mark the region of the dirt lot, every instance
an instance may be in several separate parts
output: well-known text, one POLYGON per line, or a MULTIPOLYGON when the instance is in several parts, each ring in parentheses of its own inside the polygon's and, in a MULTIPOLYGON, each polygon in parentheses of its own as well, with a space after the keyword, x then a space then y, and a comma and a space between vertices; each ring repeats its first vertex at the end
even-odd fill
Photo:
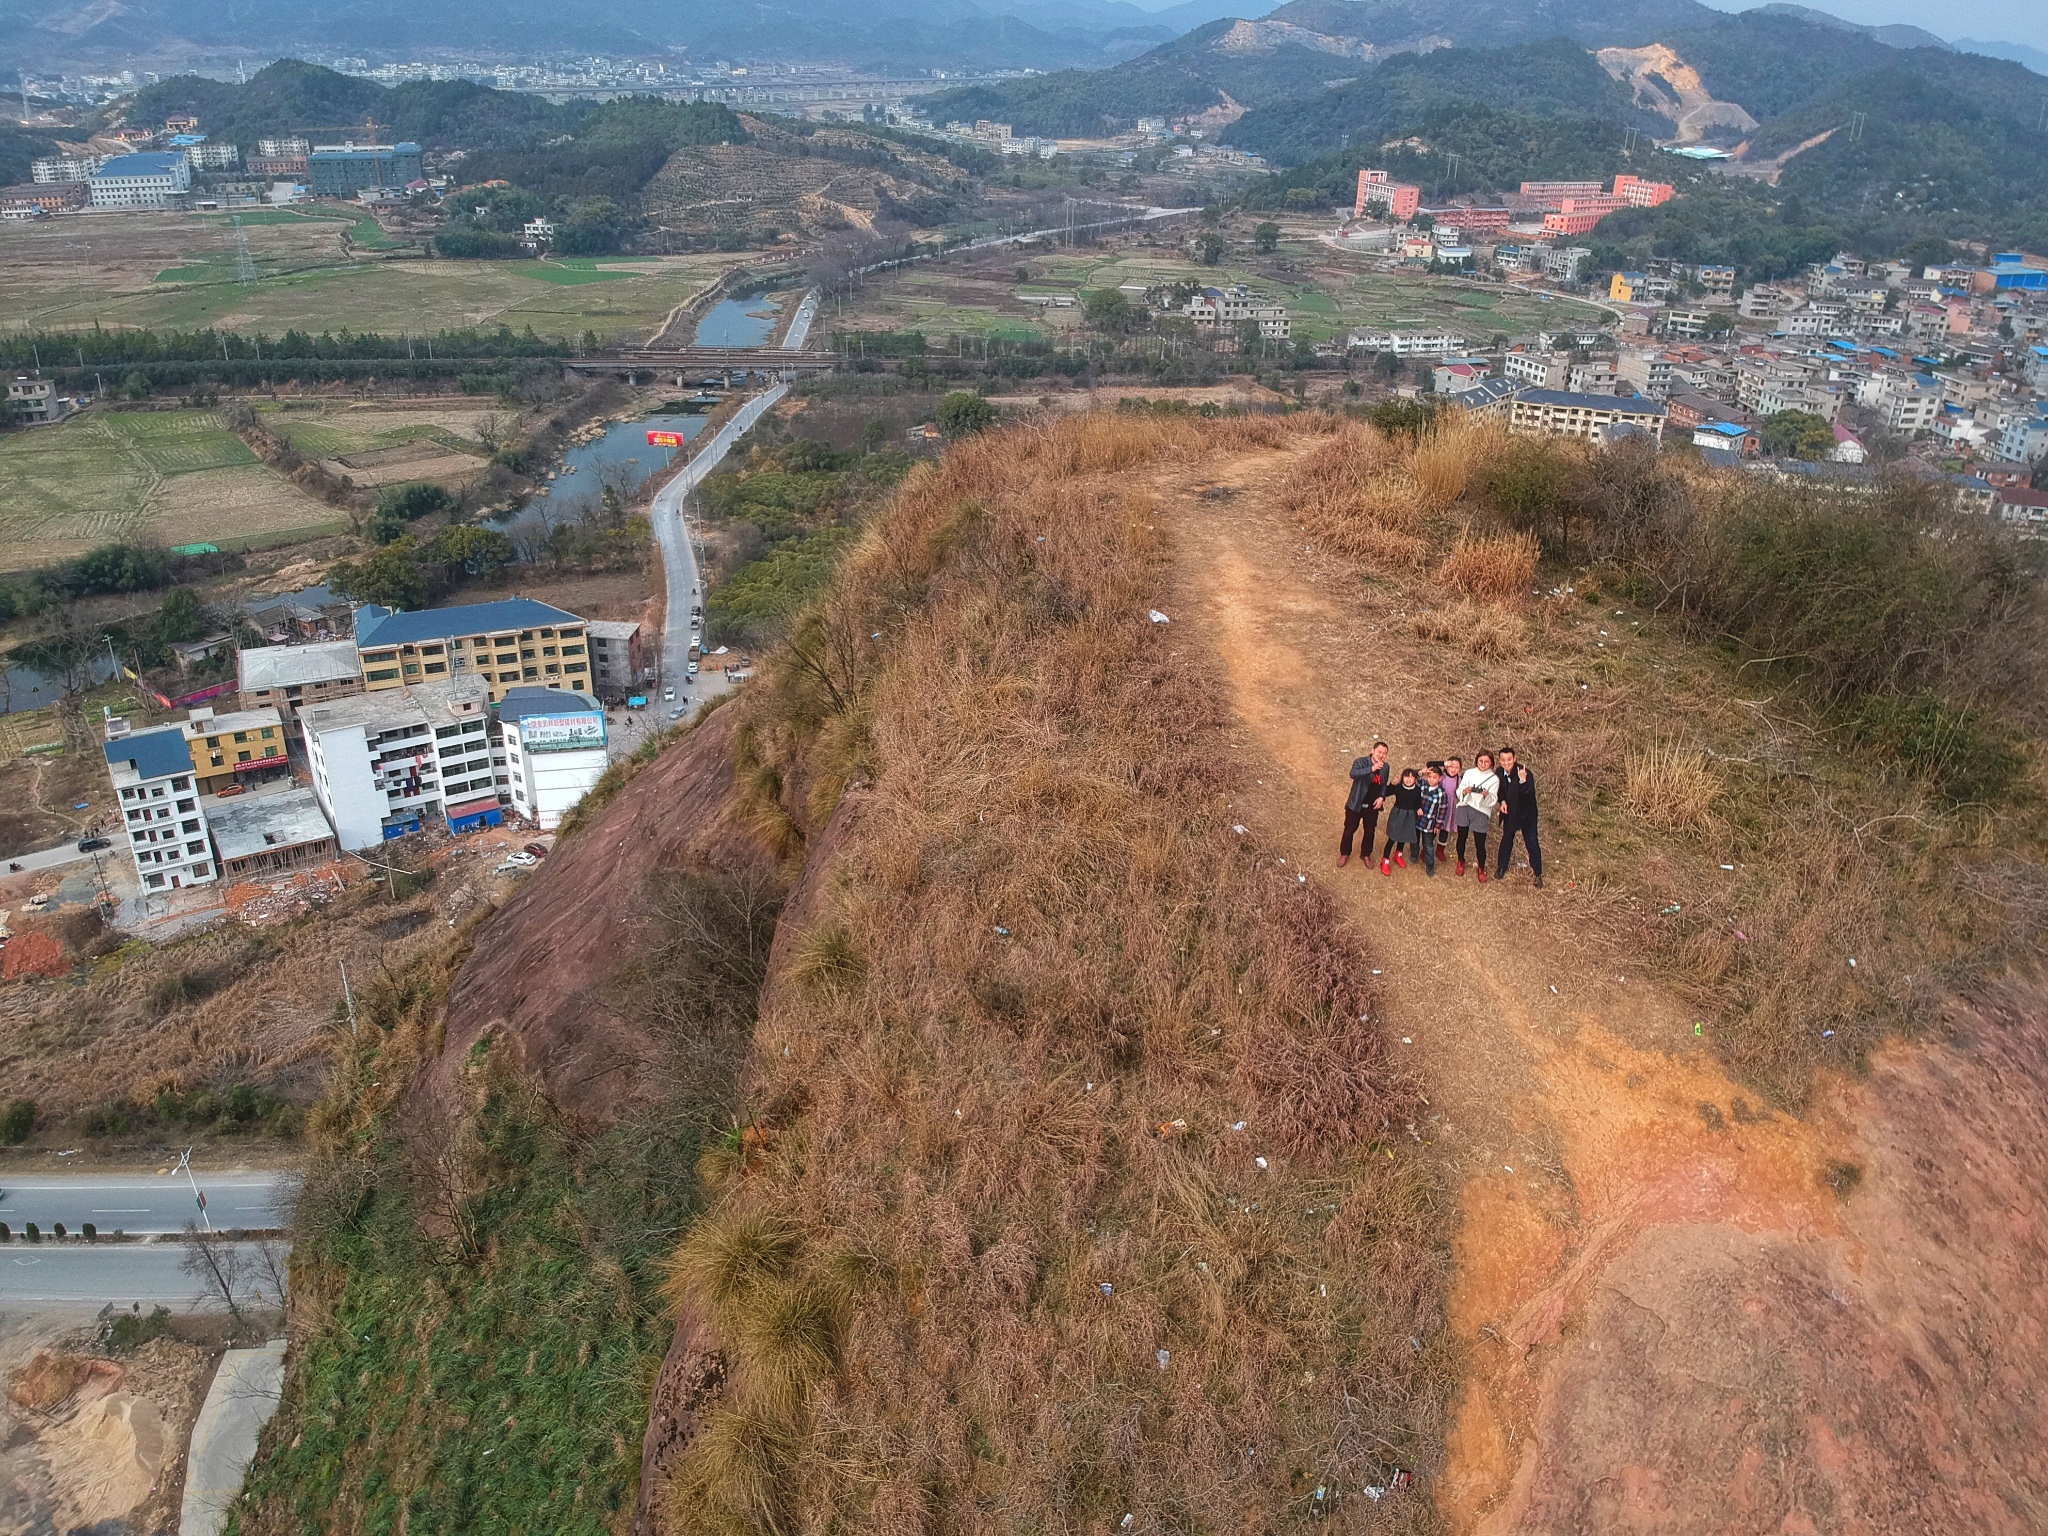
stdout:
POLYGON ((0 1403, 0 1527, 12 1532, 160 1533, 176 1531, 185 1448, 220 1351, 215 1343, 160 1337, 123 1356, 110 1357, 94 1345, 89 1307, 79 1315, 61 1312, 12 1313, 0 1323, 0 1375, 8 1384, 0 1403))
POLYGON ((1162 602, 1234 698, 1252 793, 1232 809, 1335 893, 1385 974, 1387 1014, 1424 1079, 1433 1116, 1408 1131, 1447 1159, 1462 1189, 1453 1323, 1468 1352, 1468 1379, 1436 1500, 1456 1531, 2034 1531, 2044 1518, 2048 1436, 2038 1385, 2048 1306, 2028 1279, 2048 1258, 2047 985, 2022 977, 1951 1002, 1920 1043, 1884 1047, 1863 1079, 1825 1073, 1803 1115, 1774 1110, 1719 1068, 1697 1014, 1617 939, 1615 892, 1582 885, 1585 853, 1570 836, 1548 836, 1549 891, 1405 869, 1386 879, 1371 859, 1332 869, 1347 763, 1381 735, 1404 763, 1496 736, 1483 681, 1459 688, 1444 652, 1416 642, 1402 591, 1312 553, 1273 499, 1275 460, 1242 463, 1220 484, 1162 475, 1184 541, 1179 587, 1162 602))

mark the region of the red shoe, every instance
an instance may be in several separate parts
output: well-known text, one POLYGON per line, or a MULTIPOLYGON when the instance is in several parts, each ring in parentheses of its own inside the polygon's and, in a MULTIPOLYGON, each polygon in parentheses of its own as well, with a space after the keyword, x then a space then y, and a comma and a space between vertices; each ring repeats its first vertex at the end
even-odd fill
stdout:
POLYGON ((1341 854, 1337 863, 1340 868, 1348 864, 1350 855, 1346 854, 1341 854))
POLYGON ((1488 876, 1484 868, 1482 867, 1477 870, 1477 877, 1478 883, 1484 884, 1488 881, 1488 876))
POLYGON ((1406 866, 1404 851, 1397 851, 1394 856, 1394 863, 1405 870, 1406 866))
POLYGON ((1457 860, 1455 872, 1457 876, 1462 876, 1466 870, 1465 862, 1462 858, 1457 860))
POLYGON ((1392 871, 1391 865, 1389 861, 1382 859, 1381 868, 1383 875, 1391 876, 1392 871))

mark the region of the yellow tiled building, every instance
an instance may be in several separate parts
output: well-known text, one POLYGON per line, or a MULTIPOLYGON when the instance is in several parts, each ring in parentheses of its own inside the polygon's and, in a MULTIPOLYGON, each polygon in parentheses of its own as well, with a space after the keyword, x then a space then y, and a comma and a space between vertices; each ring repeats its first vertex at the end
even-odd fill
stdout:
POLYGON ((356 612, 356 640, 366 692, 472 676, 485 684, 492 704, 500 702, 508 689, 523 685, 590 691, 591 675, 586 622, 577 616, 532 599, 515 598, 496 602, 406 612, 366 604, 356 612))

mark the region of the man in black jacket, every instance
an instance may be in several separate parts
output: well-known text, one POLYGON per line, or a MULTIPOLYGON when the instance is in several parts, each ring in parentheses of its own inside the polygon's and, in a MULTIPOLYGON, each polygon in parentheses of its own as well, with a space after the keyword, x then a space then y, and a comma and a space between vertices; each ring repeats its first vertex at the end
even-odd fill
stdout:
POLYGON ((1543 888, 1537 791, 1533 775, 1512 748, 1503 748, 1499 754, 1501 783, 1498 808, 1500 844, 1495 880, 1505 879, 1510 866, 1510 853, 1515 837, 1519 834, 1525 845, 1536 888, 1543 888))
POLYGON ((1339 867, 1347 864, 1352 852, 1354 835, 1362 827, 1364 849, 1369 860, 1375 842, 1379 813, 1392 781, 1388 745, 1382 741, 1374 744, 1368 757, 1355 760, 1350 770, 1352 785, 1346 802, 1343 832, 1340 844, 1339 867))

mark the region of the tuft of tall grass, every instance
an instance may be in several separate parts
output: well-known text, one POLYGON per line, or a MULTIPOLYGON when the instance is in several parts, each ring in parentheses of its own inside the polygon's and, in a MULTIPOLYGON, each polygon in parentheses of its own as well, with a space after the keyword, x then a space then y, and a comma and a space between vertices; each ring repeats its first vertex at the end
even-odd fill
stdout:
POLYGON ((1684 830, 1699 831, 1708 825, 1722 786, 1704 750, 1673 737, 1656 737, 1629 747, 1624 758, 1624 798, 1631 809, 1652 823, 1684 830))
POLYGON ((1479 601, 1505 607, 1519 607, 1529 602, 1539 553, 1535 537, 1521 533, 1493 536, 1476 536, 1467 529, 1459 537, 1440 565, 1439 578, 1446 584, 1479 601))

